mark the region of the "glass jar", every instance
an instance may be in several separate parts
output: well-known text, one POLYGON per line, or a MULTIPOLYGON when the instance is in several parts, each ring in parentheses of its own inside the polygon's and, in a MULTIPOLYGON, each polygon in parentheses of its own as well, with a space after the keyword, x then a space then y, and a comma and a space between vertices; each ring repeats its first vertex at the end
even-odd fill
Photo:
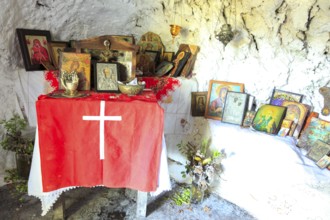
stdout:
POLYGON ((193 204, 197 204, 202 202, 204 197, 204 192, 205 190, 197 184, 193 182, 191 188, 191 193, 190 202, 193 204))

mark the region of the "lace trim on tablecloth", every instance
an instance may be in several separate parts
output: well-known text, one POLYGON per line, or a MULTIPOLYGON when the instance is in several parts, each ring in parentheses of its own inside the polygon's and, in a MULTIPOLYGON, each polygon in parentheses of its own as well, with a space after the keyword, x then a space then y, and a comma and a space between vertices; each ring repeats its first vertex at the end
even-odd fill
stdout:
POLYGON ((42 211, 41 216, 45 216, 48 212, 53 206, 60 196, 63 193, 72 189, 76 188, 78 187, 68 187, 53 191, 44 195, 28 195, 33 196, 37 198, 41 201, 41 207, 42 211))
MULTIPOLYGON (((64 188, 57 190, 53 191, 50 193, 46 195, 39 196, 35 195, 29 195, 38 198, 41 202, 41 207, 42 211, 41 216, 45 216, 53 206, 55 203, 64 192, 77 188, 80 188, 77 186, 73 187, 70 187, 64 188)), ((149 192, 150 196, 154 197, 159 195, 160 194, 171 190, 171 185, 168 185, 164 188, 160 188, 153 192, 149 192)), ((101 187, 101 185, 99 186, 94 186, 90 188, 101 187)))
MULTIPOLYGON (((29 196, 33 196, 39 199, 41 203, 41 207, 42 211, 41 216, 45 216, 50 210, 63 193, 76 188, 81 188, 78 186, 74 186, 76 187, 70 187, 64 188, 57 190, 53 191, 50 193, 46 195, 41 196, 31 195, 29 196)), ((153 192, 149 192, 149 194, 150 196, 155 197, 167 191, 170 191, 171 189, 171 185, 169 185, 165 188, 161 189, 159 189, 153 192)), ((95 186, 89 188, 102 187, 102 185, 101 184, 100 186, 95 186)))
MULTIPOLYGON (((159 183, 156 191, 150 192, 150 196, 157 196, 163 192, 168 191, 172 189, 170 180, 169 175, 167 159, 167 152, 165 140, 164 135, 162 137, 162 147, 161 158, 159 178, 158 181, 159 183)), ((53 206, 60 196, 61 194, 72 189, 80 187, 78 186, 72 186, 70 187, 62 188, 54 191, 42 193, 43 192, 36 192, 32 190, 30 191, 33 192, 28 194, 41 200, 41 204, 42 212, 42 216, 46 215, 53 206)), ((34 186, 40 184, 41 188, 41 178, 37 178, 36 176, 41 176, 41 174, 36 174, 38 170, 32 170, 32 173, 31 182, 34 186), (37 182, 32 181, 32 177, 33 175, 37 182)), ((40 164, 40 159, 37 159, 39 154, 39 150, 38 141, 36 141, 35 146, 34 153, 33 151, 34 157, 34 161, 32 161, 32 167, 33 164, 38 165, 38 161, 40 164)), ((36 132, 36 140, 38 140, 38 132, 36 132)), ((94 187, 104 186, 103 185, 91 186, 94 187)))

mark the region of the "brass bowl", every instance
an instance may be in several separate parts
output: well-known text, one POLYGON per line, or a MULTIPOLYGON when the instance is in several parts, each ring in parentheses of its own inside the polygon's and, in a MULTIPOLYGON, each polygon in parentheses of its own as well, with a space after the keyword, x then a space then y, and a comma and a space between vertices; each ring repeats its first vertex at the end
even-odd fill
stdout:
POLYGON ((118 87, 121 93, 129 95, 136 95, 142 92, 145 87, 145 85, 144 84, 132 85, 127 85, 118 83, 118 87))

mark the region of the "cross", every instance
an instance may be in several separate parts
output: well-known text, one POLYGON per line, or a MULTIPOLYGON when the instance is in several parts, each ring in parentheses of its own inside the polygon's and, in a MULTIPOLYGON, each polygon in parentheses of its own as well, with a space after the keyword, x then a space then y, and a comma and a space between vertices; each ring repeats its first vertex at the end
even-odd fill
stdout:
POLYGON ((106 120, 109 121, 121 121, 123 117, 119 116, 105 116, 105 101, 101 101, 100 104, 100 116, 83 116, 83 120, 100 121, 100 133, 99 138, 100 136, 100 160, 103 160, 104 158, 104 123, 106 120))

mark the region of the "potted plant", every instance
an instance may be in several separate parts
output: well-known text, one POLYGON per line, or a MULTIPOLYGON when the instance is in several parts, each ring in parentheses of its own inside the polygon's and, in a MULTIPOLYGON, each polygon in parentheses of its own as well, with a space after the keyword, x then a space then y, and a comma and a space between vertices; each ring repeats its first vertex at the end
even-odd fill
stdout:
POLYGON ((188 173, 192 178, 192 183, 190 192, 191 198, 191 203, 198 203, 202 201, 204 196, 204 192, 210 187, 214 180, 217 175, 219 176, 222 171, 221 160, 226 157, 225 152, 220 152, 216 150, 212 151, 210 148, 211 139, 204 139, 201 144, 195 145, 191 143, 183 144, 182 143, 178 144, 179 151, 185 155, 188 160, 185 166, 186 170, 182 172, 184 179, 188 173))
POLYGON ((4 137, 1 141, 0 144, 3 148, 3 149, 15 152, 16 162, 17 174, 24 179, 28 179, 29 174, 30 170, 32 155, 34 143, 33 138, 28 137, 27 133, 27 129, 28 125, 26 120, 22 118, 16 113, 8 120, 1 120, 0 123, 5 129, 5 133, 4 137))

